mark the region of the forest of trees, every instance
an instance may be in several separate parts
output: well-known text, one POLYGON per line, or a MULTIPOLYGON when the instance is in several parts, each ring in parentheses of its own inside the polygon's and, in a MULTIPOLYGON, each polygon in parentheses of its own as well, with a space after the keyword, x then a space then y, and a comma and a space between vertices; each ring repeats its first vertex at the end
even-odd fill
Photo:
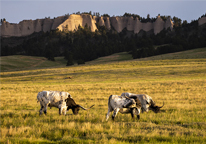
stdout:
MULTIPOLYGON (((134 59, 139 58, 162 54, 203 47, 206 47, 206 24, 200 27, 197 20, 187 24, 186 20, 182 22, 180 18, 173 17, 174 25, 173 32, 169 29, 165 30, 165 29, 156 35, 142 31, 138 34, 136 34, 129 32, 125 29, 122 32, 118 33, 113 29, 107 30, 105 26, 100 26, 97 24, 98 31, 94 32, 91 32, 91 28, 86 25, 83 27, 79 26, 77 30, 73 32, 69 31, 59 31, 57 30, 44 33, 43 32, 34 34, 34 36, 26 39, 20 44, 14 47, 2 46, 1 51, 1 56, 4 56, 17 54, 35 56, 40 56, 48 58, 50 60, 55 61, 55 57, 59 56, 63 56, 68 61, 66 65, 73 65, 75 60, 79 64, 83 64, 87 61, 93 60, 99 57, 105 56, 120 52, 124 52, 126 51, 131 53, 134 59)), ((151 20, 148 14, 147 20, 151 20)), ((124 16, 129 16, 126 12, 124 16)), ((1 38, 3 42, 5 38, 1 38)))

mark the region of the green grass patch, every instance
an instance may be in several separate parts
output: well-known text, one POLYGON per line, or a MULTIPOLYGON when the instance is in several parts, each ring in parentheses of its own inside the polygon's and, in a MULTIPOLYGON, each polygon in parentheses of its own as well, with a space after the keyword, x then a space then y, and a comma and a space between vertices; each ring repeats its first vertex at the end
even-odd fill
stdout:
POLYGON ((0 69, 2 70, 0 71, 14 71, 25 70, 30 69, 28 70, 35 69, 48 68, 55 67, 59 67, 66 66, 66 60, 62 57, 57 57, 56 56, 55 61, 50 61, 43 57, 26 56, 20 55, 15 55, 13 56, 4 56, 0 57, 1 65, 0 69))

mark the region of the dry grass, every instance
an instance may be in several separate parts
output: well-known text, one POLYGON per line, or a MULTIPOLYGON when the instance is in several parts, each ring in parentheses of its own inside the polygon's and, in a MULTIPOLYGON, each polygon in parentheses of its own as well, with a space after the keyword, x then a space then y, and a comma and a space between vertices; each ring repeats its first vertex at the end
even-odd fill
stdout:
POLYGON ((1 73, 1 96, 0 100, 1 120, 1 143, 206 143, 206 104, 206 58, 201 59, 158 60, 154 61, 138 61, 116 62, 107 64, 78 66, 69 67, 18 71, 1 73), (156 114, 152 112, 144 113, 140 115, 140 120, 133 121, 130 115, 123 115, 119 113, 114 122, 110 118, 108 122, 105 121, 108 97, 112 94, 116 94, 120 95, 122 92, 145 93, 153 97, 156 103, 161 106, 164 100, 165 105, 162 109, 161 113, 156 114), (40 106, 36 99, 37 93, 43 90, 53 90, 66 91, 70 93, 77 103, 85 107, 95 104, 95 107, 87 111, 80 110, 79 115, 72 115, 71 111, 67 112, 67 116, 59 116, 57 108, 48 109, 48 115, 39 116, 39 112, 40 106))

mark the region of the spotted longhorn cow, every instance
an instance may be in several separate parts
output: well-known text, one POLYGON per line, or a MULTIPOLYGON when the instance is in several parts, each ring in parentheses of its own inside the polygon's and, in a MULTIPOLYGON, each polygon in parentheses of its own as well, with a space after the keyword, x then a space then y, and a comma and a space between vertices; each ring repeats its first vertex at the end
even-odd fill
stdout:
POLYGON ((150 96, 145 94, 136 94, 125 92, 127 93, 122 93, 121 96, 126 96, 133 99, 139 99, 139 100, 141 103, 142 109, 141 107, 143 113, 144 112, 146 111, 147 113, 150 109, 151 110, 156 113, 160 112, 160 110, 164 105, 164 101, 163 104, 161 107, 157 106, 150 96))
MULTIPOLYGON (((72 109, 74 115, 78 114, 79 108, 81 108, 85 110, 87 110, 87 109, 79 105, 77 105, 71 96, 68 92, 52 91, 42 91, 38 93, 37 98, 38 101, 36 102, 40 102, 41 109, 39 111, 39 115, 41 115, 44 110, 45 115, 47 112, 47 107, 54 107, 59 108, 59 115, 63 114, 66 115, 66 112, 70 109, 72 109)), ((90 107, 90 108, 94 106, 94 105, 90 107)))
POLYGON ((114 111, 112 117, 113 121, 118 112, 123 113, 121 114, 126 114, 130 113, 133 119, 134 119, 134 115, 137 115, 138 120, 140 117, 141 104, 139 100, 137 99, 135 100, 131 98, 129 98, 126 96, 111 95, 109 98, 108 103, 108 111, 106 117, 106 122, 109 118, 110 112, 114 111))

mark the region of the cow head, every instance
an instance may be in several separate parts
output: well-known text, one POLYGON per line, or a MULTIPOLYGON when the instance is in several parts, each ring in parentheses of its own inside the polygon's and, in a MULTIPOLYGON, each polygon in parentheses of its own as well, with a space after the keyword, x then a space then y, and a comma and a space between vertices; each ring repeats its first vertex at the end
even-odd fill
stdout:
POLYGON ((161 107, 157 106, 156 105, 154 102, 155 101, 151 101, 149 108, 149 110, 151 110, 156 113, 159 113, 161 108, 164 106, 164 101, 163 104, 161 107))
POLYGON ((93 105, 89 108, 88 109, 83 107, 84 106, 78 105, 76 104, 74 100, 70 97, 69 97, 64 101, 66 101, 67 109, 67 110, 72 109, 74 115, 77 115, 81 107, 83 110, 87 110, 93 107, 95 105, 93 105))
POLYGON ((76 115, 77 115, 80 109, 81 108, 77 105, 73 107, 72 110, 73 114, 76 115))

